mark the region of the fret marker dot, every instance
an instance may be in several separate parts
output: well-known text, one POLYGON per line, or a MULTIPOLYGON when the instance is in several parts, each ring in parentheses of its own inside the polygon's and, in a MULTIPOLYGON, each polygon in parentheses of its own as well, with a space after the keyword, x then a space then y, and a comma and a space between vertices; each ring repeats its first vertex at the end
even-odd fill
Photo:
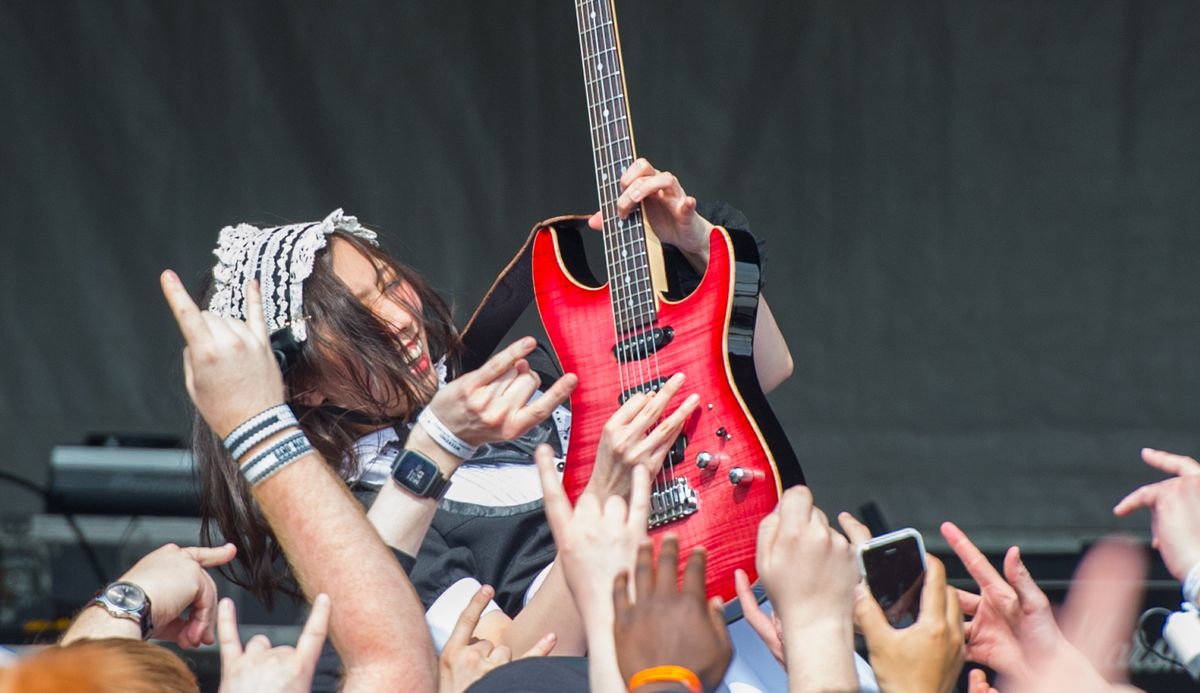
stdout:
POLYGON ((590 18, 595 19, 596 15, 595 11, 591 11, 590 14, 590 18))
POLYGON ((607 118, 609 115, 609 110, 607 109, 606 108, 603 112, 603 116, 607 118))
POLYGON ((608 178, 608 174, 606 173, 602 173, 602 180, 607 180, 608 178))

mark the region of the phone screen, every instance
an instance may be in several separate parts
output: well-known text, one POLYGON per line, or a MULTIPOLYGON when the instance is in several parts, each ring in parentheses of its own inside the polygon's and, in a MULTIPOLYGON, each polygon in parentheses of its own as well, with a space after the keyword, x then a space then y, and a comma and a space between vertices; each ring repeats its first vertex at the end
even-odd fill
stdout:
POLYGON ((893 627, 904 628, 913 624, 919 612, 920 596, 925 574, 920 546, 916 538, 908 536, 886 543, 865 549, 862 554, 863 566, 869 588, 893 627))

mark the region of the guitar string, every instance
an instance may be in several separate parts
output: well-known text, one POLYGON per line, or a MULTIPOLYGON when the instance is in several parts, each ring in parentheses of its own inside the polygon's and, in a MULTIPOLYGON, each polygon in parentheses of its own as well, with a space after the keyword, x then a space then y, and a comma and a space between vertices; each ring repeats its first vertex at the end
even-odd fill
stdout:
MULTIPOLYGON (((639 324, 653 331, 654 327, 652 319, 655 306, 655 296, 652 278, 649 268, 649 258, 643 212, 638 206, 637 217, 627 227, 631 232, 626 242, 634 251, 629 261, 636 277, 634 290, 640 292, 647 302, 638 302, 636 308, 639 324), (642 256, 639 262, 638 253, 642 256)), ((619 47, 616 41, 615 16, 612 16, 612 3, 608 2, 610 29, 604 35, 611 44, 606 55, 611 57, 613 64, 608 76, 614 81, 614 92, 622 99, 620 114, 626 117, 624 121, 614 121, 614 128, 625 137, 613 138, 619 153, 625 162, 632 163, 634 159, 633 143, 627 111, 627 98, 625 94, 619 57, 619 47)), ((650 339, 638 347, 650 373, 651 381, 656 382, 661 379, 661 370, 657 352, 657 345, 651 333, 650 339)), ((666 472, 672 489, 676 478, 674 465, 666 465, 666 472)))
MULTIPOLYGON (((610 293, 614 315, 617 344, 621 337, 620 327, 631 324, 630 301, 628 292, 619 280, 622 275, 618 256, 627 257, 629 249, 621 238, 621 221, 616 211, 615 202, 619 193, 620 161, 614 156, 612 126, 604 112, 608 103, 616 104, 617 95, 607 96, 604 87, 612 78, 611 63, 606 63, 605 58, 612 55, 601 48, 602 27, 606 23, 611 26, 612 19, 593 0, 587 0, 577 7, 577 17, 581 23, 588 26, 585 33, 581 33, 581 46, 585 80, 592 102, 593 115, 590 124, 592 131, 594 161, 605 161, 597 170, 597 184, 601 202, 610 293), (589 78, 591 69, 599 72, 595 80, 589 78)), ((617 364, 623 393, 629 392, 644 382, 643 364, 636 360, 632 368, 619 358, 617 364)), ((653 484, 655 492, 659 487, 657 474, 653 484)))
MULTIPOLYGON (((634 159, 627 109, 627 98, 624 94, 612 3, 601 0, 603 4, 602 18, 593 18, 596 35, 597 65, 608 64, 598 83, 609 82, 610 94, 605 103, 611 102, 615 107, 609 111, 618 115, 613 119, 605 118, 604 125, 608 140, 611 159, 630 165, 634 159)), ((623 226, 619 217, 614 216, 614 222, 622 232, 619 242, 623 267, 625 308, 627 317, 632 314, 637 328, 653 330, 654 290, 648 268, 649 259, 641 210, 639 206, 623 226), (643 280, 650 286, 642 288, 643 280), (629 286, 631 277, 635 280, 629 286)), ((657 346, 651 336, 648 342, 636 343, 634 348, 640 357, 636 361, 640 383, 657 382, 661 377, 661 370, 657 355, 657 346)), ((666 472, 672 488, 676 477, 674 465, 666 465, 666 472)), ((613 199, 620 194, 619 178, 611 183, 613 199)), ((658 489, 659 475, 655 475, 655 488, 658 489)))
MULTIPOLYGON (((605 199, 602 176, 608 173, 611 164, 601 161, 604 153, 599 143, 604 134, 596 127, 599 123, 597 110, 600 106, 598 80, 594 82, 590 79, 588 68, 592 60, 589 56, 591 40, 594 34, 592 26, 589 26, 588 18, 594 18, 595 12, 590 0, 585 0, 576 4, 577 24, 579 31, 581 62, 590 114, 589 126, 597 188, 600 197, 605 259, 607 267, 612 267, 615 250, 609 240, 608 221, 611 216, 609 210, 605 209, 605 199)), ((619 327, 620 318, 619 303, 612 301, 613 286, 610 281, 610 301, 612 305, 614 345, 619 343, 621 333, 619 327)), ((618 360, 617 369, 620 392, 628 391, 629 386, 624 365, 618 360)))

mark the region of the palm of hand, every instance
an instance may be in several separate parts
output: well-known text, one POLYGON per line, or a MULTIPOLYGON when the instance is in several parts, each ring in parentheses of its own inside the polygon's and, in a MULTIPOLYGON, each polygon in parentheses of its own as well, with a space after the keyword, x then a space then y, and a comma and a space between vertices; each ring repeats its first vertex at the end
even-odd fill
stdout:
POLYGON ((999 671, 1010 672, 1024 671, 1026 667, 1019 638, 1021 611, 1016 593, 1007 585, 992 585, 982 589, 972 619, 966 629, 966 659, 983 664, 999 671))
POLYGON ((968 626, 966 651, 968 659, 984 664, 998 671, 1021 675, 1029 671, 1029 659, 1050 653, 1063 644, 1063 637, 1053 617, 1048 599, 1043 595, 1023 603, 1013 588, 1005 583, 983 587, 973 619, 968 626))
POLYGON ((708 231, 711 227, 695 210, 693 206, 681 210, 675 205, 660 202, 653 196, 646 200, 644 207, 648 222, 660 240, 686 250, 698 250, 707 243, 708 231))

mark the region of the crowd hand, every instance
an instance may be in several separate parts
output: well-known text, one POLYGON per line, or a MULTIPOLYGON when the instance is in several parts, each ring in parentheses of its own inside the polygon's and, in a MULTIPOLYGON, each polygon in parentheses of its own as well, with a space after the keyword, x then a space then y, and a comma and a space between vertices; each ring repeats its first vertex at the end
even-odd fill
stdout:
MULTIPOLYGON (((450 636, 442 650, 439 660, 439 693, 461 693, 493 669, 512 661, 511 649, 502 645, 494 645, 491 641, 472 637, 483 612, 494 595, 493 587, 485 585, 478 590, 460 616, 450 636)), ((549 633, 521 657, 547 656, 555 646, 556 640, 554 633, 549 633)))
POLYGON ((758 573, 775 610, 785 625, 792 619, 797 623, 813 624, 828 621, 850 624, 853 605, 853 589, 859 578, 853 549, 847 539, 830 527, 825 513, 813 503, 811 492, 806 486, 795 486, 784 493, 777 509, 762 520, 758 528, 756 559, 758 573), (795 566, 804 566, 804 571, 797 571, 795 566))
POLYGON ((614 634, 621 673, 626 682, 637 672, 654 666, 673 665, 685 667, 699 676, 705 690, 714 690, 720 683, 733 655, 720 598, 705 601, 706 552, 696 548, 687 559, 681 589, 676 588, 679 558, 678 539, 670 533, 662 541, 656 569, 651 542, 645 542, 638 548, 634 588, 636 598, 631 601, 628 572, 619 574, 614 582, 612 594, 615 612, 614 634))
POLYGON ((947 586, 944 566, 935 556, 927 556, 925 581, 922 588, 920 612, 916 622, 905 629, 895 629, 889 623, 882 609, 864 584, 856 588, 855 618, 865 637, 870 655, 870 661, 882 690, 898 692, 950 692, 955 685, 964 660, 962 613, 954 589, 947 586))
POLYGON ((495 354, 479 368, 456 378, 438 391, 428 406, 447 427, 466 443, 476 446, 492 442, 515 439, 549 416, 558 405, 565 401, 578 383, 576 375, 566 373, 534 402, 528 401, 540 385, 540 378, 523 358, 535 349, 537 342, 533 337, 523 337, 495 354))
POLYGON ((221 671, 220 693, 307 693, 311 690, 314 673, 328 633, 331 603, 327 595, 320 593, 313 602, 310 614, 295 646, 272 646, 268 637, 261 634, 253 636, 243 647, 238 629, 234 604, 229 598, 221 600, 218 616, 218 631, 220 643, 221 671))
MULTIPOLYGON (((639 158, 624 172, 619 181, 622 191, 617 201, 617 214, 624 220, 639 204, 643 204, 646 216, 656 235, 664 242, 676 246, 687 255, 707 259, 710 233, 713 225, 696 212, 696 199, 686 194, 676 177, 669 172, 656 170, 645 158, 639 158)), ((589 225, 594 229, 601 230, 603 223, 602 213, 598 212, 589 219, 589 225)))
POLYGON ((997 689, 991 686, 984 671, 980 669, 973 669, 969 671, 967 693, 998 693, 997 689))
POLYGON ((1200 463, 1190 457, 1149 449, 1142 449, 1142 457, 1147 464, 1175 476, 1169 479, 1143 486, 1130 493, 1117 504, 1112 512, 1119 516, 1127 516, 1139 508, 1148 508, 1152 514, 1152 544, 1161 554, 1166 567, 1177 580, 1183 581, 1190 570, 1200 562, 1200 463))
POLYGON ((1131 641, 1135 620, 1140 607, 1147 562, 1144 552, 1131 542, 1121 539, 1105 539, 1089 551, 1077 570, 1060 615, 1064 637, 1072 646, 1039 652, 1030 649, 1031 675, 1014 682, 1002 673, 997 688, 1008 693, 1057 693, 1061 691, 1077 691, 1084 693, 1136 690, 1124 684, 1117 654, 1125 651, 1131 641))
POLYGON ((1018 547, 1012 546, 1005 555, 1002 576, 991 564, 984 555, 954 523, 946 522, 940 527, 943 536, 979 587, 979 595, 959 590, 958 601, 963 612, 972 618, 964 627, 967 659, 987 666, 1009 677, 1026 678, 1029 674, 1028 652, 1047 652, 1070 647, 1055 620, 1049 600, 1036 583, 1022 561, 1018 547))
POLYGON ((596 495, 601 501, 611 495, 629 496, 631 470, 638 464, 646 466, 651 477, 658 473, 668 452, 699 402, 699 395, 691 394, 667 417, 659 421, 669 402, 681 390, 685 378, 682 373, 675 373, 655 394, 637 393, 630 397, 604 425, 598 447, 592 473, 584 493, 596 495))
POLYGON ((223 565, 231 561, 236 553, 234 545, 228 544, 218 547, 193 547, 181 548, 174 544, 167 544, 146 555, 121 576, 120 580, 132 583, 143 589, 151 603, 151 623, 155 626, 151 636, 157 639, 174 641, 181 647, 190 648, 213 643, 214 610, 217 603, 217 589, 214 581, 205 569, 223 565))
POLYGON ((161 288, 186 342, 183 354, 183 365, 187 390, 201 415, 217 435, 223 438, 241 424, 259 413, 284 402, 285 394, 281 373, 270 348, 270 339, 263 315, 261 294, 257 281, 246 286, 246 322, 199 309, 173 271, 167 270, 160 276, 161 288))
POLYGON ((545 513, 557 547, 557 561, 564 571, 564 576, 575 600, 586 620, 593 609, 602 604, 610 604, 613 581, 620 572, 632 572, 639 545, 646 540, 649 509, 649 474, 643 465, 635 465, 632 474, 632 487, 629 502, 619 496, 609 496, 606 500, 590 494, 581 495, 573 509, 558 478, 552 448, 542 444, 534 453, 543 488, 545 513))

